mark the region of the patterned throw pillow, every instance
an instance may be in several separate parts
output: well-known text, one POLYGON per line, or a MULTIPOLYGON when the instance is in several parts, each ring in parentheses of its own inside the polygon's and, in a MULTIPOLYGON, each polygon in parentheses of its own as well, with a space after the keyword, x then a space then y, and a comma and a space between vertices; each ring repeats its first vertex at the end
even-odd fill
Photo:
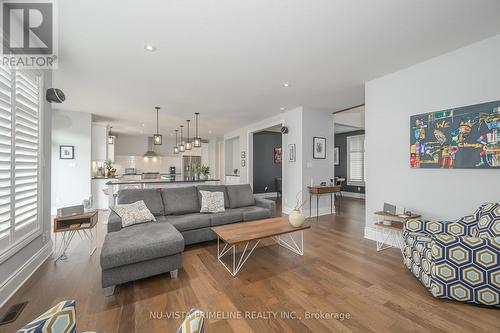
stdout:
POLYGON ((120 216, 122 223, 122 227, 127 227, 136 224, 153 221, 156 221, 155 217, 150 211, 145 204, 143 200, 141 200, 130 204, 126 204, 116 205, 111 208, 116 214, 120 216))
MULTIPOLYGON (((204 319, 204 314, 200 309, 192 308, 187 314, 186 312, 186 317, 184 321, 178 329, 176 333, 204 333, 205 320, 204 319)), ((223 192, 218 192, 221 193, 223 192)))
POLYGON ((221 212, 225 211, 224 204, 224 194, 225 193, 221 192, 199 191, 201 195, 201 208, 200 213, 214 213, 221 212))

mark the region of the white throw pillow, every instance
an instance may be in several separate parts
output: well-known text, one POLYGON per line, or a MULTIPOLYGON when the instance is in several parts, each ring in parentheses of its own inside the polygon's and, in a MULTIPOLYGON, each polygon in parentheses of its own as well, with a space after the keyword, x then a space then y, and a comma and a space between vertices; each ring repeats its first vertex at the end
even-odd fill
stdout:
POLYGON ((214 213, 221 212, 225 211, 224 204, 224 193, 222 192, 200 191, 201 197, 201 208, 200 213, 214 213))
POLYGON ((136 224, 154 221, 156 221, 156 219, 150 211, 145 204, 143 200, 142 200, 129 204, 124 204, 116 205, 110 208, 120 216, 122 223, 122 227, 127 227, 136 224))

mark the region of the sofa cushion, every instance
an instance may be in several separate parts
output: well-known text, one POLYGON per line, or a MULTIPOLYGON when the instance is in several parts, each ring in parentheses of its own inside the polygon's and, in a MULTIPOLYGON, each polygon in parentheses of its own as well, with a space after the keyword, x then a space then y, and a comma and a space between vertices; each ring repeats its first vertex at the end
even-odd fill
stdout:
POLYGON ((230 209, 223 212, 216 213, 212 214, 210 214, 210 220, 211 226, 216 226, 234 223, 243 221, 243 214, 241 210, 239 209, 230 209))
POLYGON ((181 234, 177 231, 175 227, 168 223, 147 223, 124 228, 117 232, 108 233, 103 244, 101 254, 101 268, 106 269, 126 265, 180 253, 184 250, 184 240, 181 234))
POLYGON ((251 206, 247 207, 239 208, 239 210, 242 214, 243 218, 243 221, 248 221, 261 219, 270 218, 271 216, 270 211, 267 209, 261 207, 255 206, 251 206))
POLYGON ((192 186, 187 187, 169 188, 163 189, 162 193, 163 201, 165 208, 165 215, 179 215, 198 212, 200 211, 200 206, 197 192, 196 187, 192 186))
POLYGON ((224 196, 223 192, 198 191, 201 195, 201 206, 200 213, 216 213, 225 211, 224 202, 224 196))
POLYGON ((482 206, 478 223, 477 224, 477 233, 478 237, 483 238, 493 237, 500 236, 500 203, 490 203, 482 206))
POLYGON ((167 216, 166 221, 173 225, 177 230, 181 232, 189 230, 198 229, 210 226, 210 214, 194 213, 189 214, 174 216, 167 216))
POLYGON ((157 216, 165 214, 164 206, 160 189, 123 189, 118 192, 118 197, 117 204, 130 204, 138 201, 143 200, 147 207, 153 215, 157 216))
POLYGON ((229 199, 230 208, 237 208, 242 207, 251 206, 255 205, 255 201, 252 189, 249 184, 243 184, 239 185, 230 185, 226 187, 229 199))
POLYGON ((142 200, 129 204, 122 204, 116 205, 110 208, 120 217, 121 222, 121 226, 124 228, 137 224, 148 222, 152 222, 156 221, 155 217, 150 211, 145 204, 143 200, 142 200))
POLYGON ((199 191, 220 192, 224 192, 224 205, 225 209, 226 209, 230 208, 229 199, 226 187, 225 185, 199 185, 197 186, 198 192, 198 197, 201 204, 201 193, 200 195, 199 191))

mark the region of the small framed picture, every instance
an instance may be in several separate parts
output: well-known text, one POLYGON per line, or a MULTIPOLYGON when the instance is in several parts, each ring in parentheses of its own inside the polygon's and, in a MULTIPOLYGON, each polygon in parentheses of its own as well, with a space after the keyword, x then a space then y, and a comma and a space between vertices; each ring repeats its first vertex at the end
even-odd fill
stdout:
POLYGON ((247 152, 243 151, 241 153, 241 158, 244 159, 246 158, 246 153, 247 152))
POLYGON ((247 160, 243 159, 241 161, 241 166, 244 167, 246 166, 246 161, 247 160))
POLYGON ((322 137, 313 137, 313 158, 316 159, 326 159, 326 138, 322 137))
POLYGON ((288 147, 288 158, 289 162, 296 162, 296 145, 294 144, 289 144, 288 147))
POLYGON ((74 159, 74 146, 64 145, 60 145, 60 159, 74 159))
POLYGON ((274 153, 273 158, 274 164, 282 164, 282 148, 280 147, 275 147, 274 149, 274 153))
POLYGON ((340 164, 340 147, 338 146, 337 145, 334 149, 334 165, 336 165, 336 166, 340 164))

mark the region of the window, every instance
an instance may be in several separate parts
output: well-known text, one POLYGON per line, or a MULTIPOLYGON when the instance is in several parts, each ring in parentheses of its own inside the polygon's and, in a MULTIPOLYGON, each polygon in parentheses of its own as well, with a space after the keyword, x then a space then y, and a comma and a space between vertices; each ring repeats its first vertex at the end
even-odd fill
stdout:
POLYGON ((347 184, 354 186, 365 186, 366 173, 365 160, 365 135, 347 136, 348 168, 348 175, 347 184))
POLYGON ((41 217, 40 210, 39 194, 41 193, 40 170, 41 172, 40 161, 41 152, 40 148, 41 136, 40 126, 41 120, 41 75, 31 71, 14 70, 4 66, 0 66, 0 258, 0 262, 14 252, 18 246, 30 240, 37 235, 40 229, 39 217, 41 217))

